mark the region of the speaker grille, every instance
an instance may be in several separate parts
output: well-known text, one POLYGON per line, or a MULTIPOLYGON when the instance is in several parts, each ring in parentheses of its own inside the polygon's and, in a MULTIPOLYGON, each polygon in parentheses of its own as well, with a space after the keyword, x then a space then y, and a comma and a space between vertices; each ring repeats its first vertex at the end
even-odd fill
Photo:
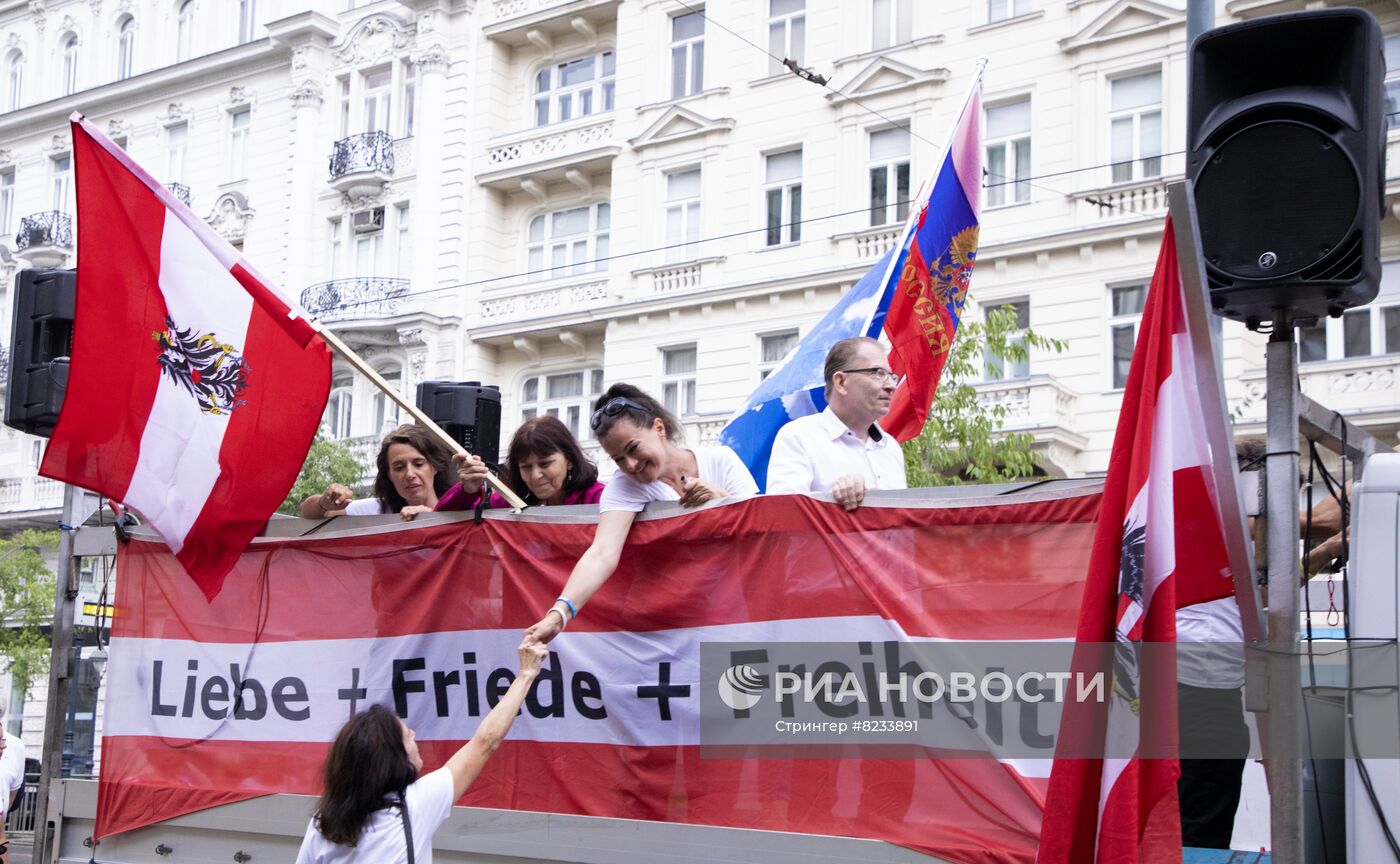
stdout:
POLYGON ((1361 270, 1361 246, 1354 229, 1362 194, 1361 179, 1353 163, 1332 137, 1310 124, 1287 120, 1274 120, 1247 126, 1221 143, 1208 159, 1195 184, 1204 251, 1209 266, 1229 279, 1281 280, 1309 273, 1311 278, 1341 278, 1361 270))

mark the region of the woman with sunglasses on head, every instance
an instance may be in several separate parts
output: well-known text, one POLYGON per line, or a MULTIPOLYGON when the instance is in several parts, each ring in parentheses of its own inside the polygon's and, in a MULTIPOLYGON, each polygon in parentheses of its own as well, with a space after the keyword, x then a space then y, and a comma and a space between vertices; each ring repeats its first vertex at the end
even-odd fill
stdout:
POLYGON ((526 629, 526 642, 550 642, 614 572, 634 518, 651 501, 676 501, 688 508, 730 497, 747 497, 758 493, 757 486, 746 466, 730 448, 720 445, 684 449, 682 428, 676 418, 659 403, 634 385, 615 384, 596 402, 590 425, 594 435, 619 468, 599 500, 600 516, 592 544, 576 564, 560 596, 540 621, 526 629))
MULTIPOLYGON (((526 421, 515 431, 508 448, 506 464, 507 484, 529 505, 559 506, 598 503, 605 487, 598 479, 597 466, 585 455, 570 429, 556 417, 546 414, 526 421)), ((473 461, 480 462, 478 457, 458 454, 452 458, 462 479, 439 499, 435 509, 439 511, 474 510, 484 493, 485 476, 471 473, 473 461)), ((511 506, 498 492, 490 492, 486 507, 507 508, 511 506)))

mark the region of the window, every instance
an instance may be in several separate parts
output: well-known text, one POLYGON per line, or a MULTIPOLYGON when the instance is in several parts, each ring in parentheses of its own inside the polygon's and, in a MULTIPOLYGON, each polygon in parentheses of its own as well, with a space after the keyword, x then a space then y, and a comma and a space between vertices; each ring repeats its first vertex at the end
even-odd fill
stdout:
POLYGON ((771 246, 799 242, 801 238, 802 164, 801 149, 766 156, 765 164, 766 245, 771 246))
POLYGON ((353 400, 350 377, 346 376, 334 379, 331 392, 328 399, 325 417, 329 437, 333 439, 343 439, 351 437, 351 427, 353 400))
POLYGON ((121 21, 118 27, 117 71, 116 76, 118 80, 126 79, 133 74, 135 51, 136 28, 134 20, 131 16, 126 16, 121 21))
POLYGON ((41 439, 31 440, 30 447, 31 463, 33 467, 37 469, 42 462, 46 441, 46 439, 41 439))
MULTIPOLYGON (((1008 360, 986 350, 984 354, 984 380, 991 382, 1025 378, 1029 376, 1029 359, 1008 360)), ((994 310, 1011 307, 1016 317, 1015 331, 1008 334, 1008 343, 1025 346, 1025 332, 1029 326, 1029 300, 1024 297, 999 303, 987 308, 985 314, 988 318, 994 310)))
POLYGON ((56 156, 51 159, 52 181, 52 210, 71 214, 72 188, 72 160, 71 155, 56 156))
POLYGON ((230 116, 229 167, 229 180, 242 180, 248 177, 248 157, 251 111, 249 107, 243 107, 233 112, 230 116))
POLYGON ((1371 317, 1369 309, 1360 309, 1345 312, 1342 317, 1343 341, 1343 357, 1369 356, 1372 352, 1371 327, 1371 317))
POLYGON ((416 78, 416 67, 411 63, 407 63, 403 66, 401 84, 402 137, 411 137, 414 133, 416 78))
POLYGON ((679 347, 662 349, 662 401, 667 410, 677 416, 691 415, 695 413, 695 401, 697 357, 696 346, 679 347))
POLYGON ((350 133, 350 118, 351 98, 350 93, 351 85, 349 79, 339 79, 340 103, 340 138, 346 138, 350 133))
POLYGON ((256 27, 256 0, 239 0, 238 7, 239 12, 238 25, 238 39, 240 45, 254 40, 256 27))
POLYGON ((988 0, 988 22, 991 23, 1028 14, 1031 10, 1030 0, 988 0))
POLYGON ((385 69, 364 74, 363 109, 363 132, 389 131, 392 103, 392 69, 385 69))
POLYGON ((799 335, 796 329, 770 334, 760 335, 760 353, 758 369, 760 382, 765 379, 776 370, 786 356, 798 342, 799 335))
POLYGON ((1400 35, 1391 35, 1384 38, 1384 56, 1386 72, 1385 85, 1385 117, 1388 129, 1400 128, 1400 35))
POLYGON ((193 56, 195 36, 195 22, 194 18, 195 6, 194 0, 186 0, 179 7, 177 16, 176 51, 177 62, 187 60, 193 56))
MULTIPOLYGON (((400 406, 382 390, 376 389, 372 400, 374 429, 373 434, 382 436, 400 425, 400 406)), ((396 391, 402 391, 402 370, 400 366, 395 366, 375 371, 396 391)))
POLYGON ((673 262, 693 259, 699 254, 701 170, 697 168, 666 174, 666 261, 673 262))
POLYGON ((1111 371, 1112 389, 1122 389, 1126 385, 1138 328, 1145 303, 1148 287, 1145 283, 1110 288, 1110 310, 1109 333, 1111 345, 1111 371))
POLYGON ((1030 185, 1026 181, 1031 175, 1031 108, 1029 98, 987 108, 986 114, 986 161, 988 177, 987 207, 995 207, 1030 201, 1030 185))
POLYGON ((768 31, 769 75, 778 75, 785 71, 781 58, 793 59, 798 65, 803 65, 805 50, 805 0, 770 0, 768 31))
POLYGON ((377 222, 377 227, 367 231, 362 231, 360 226, 355 225, 355 268, 354 275, 359 277, 380 276, 383 261, 384 243, 382 212, 377 222))
POLYGON ((912 38, 912 0, 872 0, 872 49, 877 50, 909 42, 912 38))
POLYGON ((1319 319, 1311 325, 1298 327, 1299 362, 1314 362, 1327 360, 1327 340, 1325 319, 1319 319))
POLYGON ((1110 158, 1113 182, 1117 183, 1161 176, 1162 171, 1161 159, 1162 147, 1161 72, 1153 71, 1110 81, 1110 158))
POLYGON ((167 182, 183 182, 185 175, 188 129, 187 124, 182 122, 170 126, 166 128, 167 148, 167 182))
POLYGON ((1306 363, 1400 353, 1400 304, 1351 310, 1344 312, 1340 319, 1319 319, 1311 325, 1298 327, 1299 361, 1306 363))
POLYGON ((14 233, 13 223, 16 174, 14 167, 0 172, 0 235, 8 236, 14 233))
POLYGON ((542 69, 536 75, 534 103, 535 123, 537 127, 613 110, 615 95, 615 55, 611 50, 599 54, 578 58, 542 69))
POLYGON ((871 132, 869 178, 871 226, 876 226, 904 221, 909 212, 910 142, 909 131, 903 127, 871 132))
POLYGON ((15 52, 9 56, 7 67, 6 110, 11 111, 22 107, 24 67, 24 57, 20 52, 15 52))
POLYGON ((410 278, 413 264, 410 225, 410 206, 407 202, 395 207, 396 223, 396 255, 397 265, 396 270, 399 277, 404 278, 410 278))
POLYGON ((703 91, 704 42, 704 11, 679 15, 672 18, 671 65, 671 98, 676 99, 703 91))
POLYGON ((539 377, 528 378, 522 387, 521 410, 521 422, 547 414, 559 418, 580 441, 588 440, 592 434, 587 421, 591 414, 591 406, 603 391, 603 373, 601 369, 586 369, 576 371, 562 372, 539 377))
POLYGON ((76 92, 78 88, 79 43, 76 35, 69 33, 62 42, 63 60, 62 95, 70 95, 76 92))
POLYGON ((1381 327, 1381 338, 1384 352, 1389 354, 1400 353, 1400 306, 1380 307, 1381 327))
POLYGON ((340 272, 343 243, 342 236, 342 219, 338 217, 328 220, 328 237, 329 275, 332 280, 336 279, 340 272))
POLYGON ((527 242, 527 269, 533 281, 607 269, 606 259, 610 253, 610 205, 605 203, 536 215, 529 224, 527 242))

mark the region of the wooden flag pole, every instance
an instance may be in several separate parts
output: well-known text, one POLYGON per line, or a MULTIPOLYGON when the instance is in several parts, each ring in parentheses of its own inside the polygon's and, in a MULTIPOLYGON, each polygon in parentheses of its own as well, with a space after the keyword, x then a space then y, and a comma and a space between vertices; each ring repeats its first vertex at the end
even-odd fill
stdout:
MULTIPOLYGON (((436 436, 456 454, 470 455, 466 449, 391 385, 331 331, 317 322, 312 322, 318 333, 347 363, 367 378, 379 389, 413 417, 415 421, 436 436)), ((528 505, 510 487, 488 473, 486 483, 504 498, 517 510, 524 510, 528 505)))

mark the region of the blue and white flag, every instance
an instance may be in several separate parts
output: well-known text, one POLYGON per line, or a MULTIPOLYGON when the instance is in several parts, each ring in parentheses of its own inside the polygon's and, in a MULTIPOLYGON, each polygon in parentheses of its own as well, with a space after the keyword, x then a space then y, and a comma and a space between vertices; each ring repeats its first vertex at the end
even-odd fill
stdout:
POLYGON ((778 368, 758 385, 743 409, 737 412, 720 433, 719 442, 733 449, 746 464, 761 490, 765 490, 768 464, 776 434, 783 425, 796 418, 821 412, 826 406, 823 372, 826 355, 833 344, 843 339, 859 336, 877 338, 881 331, 892 293, 886 276, 893 254, 905 251, 896 246, 862 277, 859 281, 789 353, 778 368))

